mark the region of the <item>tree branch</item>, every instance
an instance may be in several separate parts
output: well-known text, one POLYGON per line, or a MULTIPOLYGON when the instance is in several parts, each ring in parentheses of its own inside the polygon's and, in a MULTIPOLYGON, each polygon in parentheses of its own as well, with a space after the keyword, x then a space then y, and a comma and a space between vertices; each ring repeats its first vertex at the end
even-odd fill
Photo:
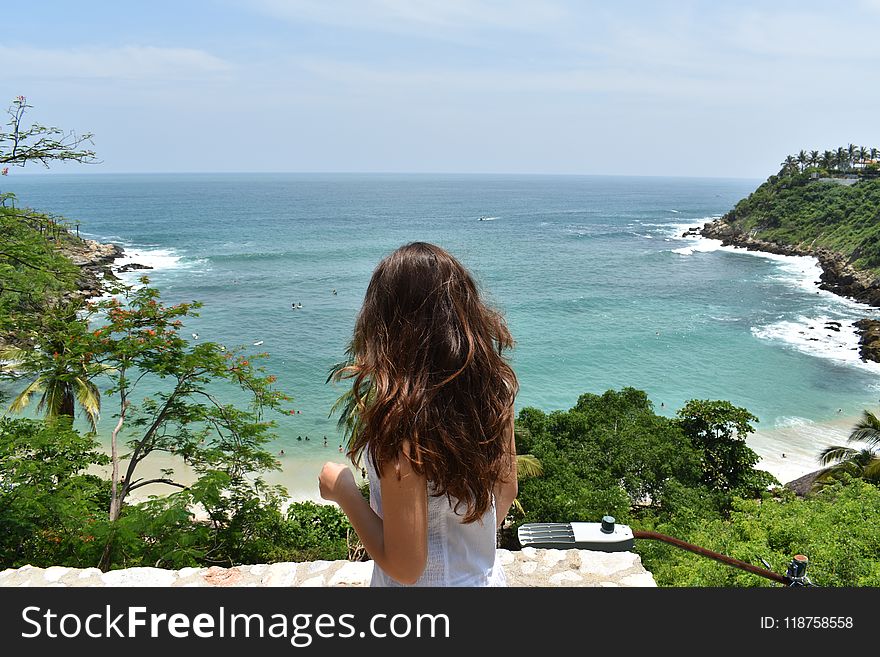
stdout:
POLYGON ((128 492, 130 492, 144 486, 154 483, 162 483, 183 489, 187 489, 187 486, 166 478, 156 478, 143 481, 139 480, 128 487, 128 492))

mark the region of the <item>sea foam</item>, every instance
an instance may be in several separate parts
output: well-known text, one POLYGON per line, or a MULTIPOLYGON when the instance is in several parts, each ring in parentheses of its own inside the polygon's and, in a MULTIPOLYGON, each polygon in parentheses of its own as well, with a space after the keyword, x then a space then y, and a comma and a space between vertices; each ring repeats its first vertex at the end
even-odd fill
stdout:
POLYGON ((873 372, 880 373, 880 363, 862 361, 859 355, 859 337, 854 326, 855 319, 866 314, 875 314, 878 309, 819 288, 821 270, 817 258, 810 256, 794 256, 749 250, 732 246, 722 246, 720 240, 705 238, 699 235, 684 235, 690 229, 700 226, 716 217, 707 217, 702 223, 668 224, 667 232, 672 241, 684 241, 686 245, 669 251, 682 256, 719 251, 750 255, 772 261, 775 265, 774 271, 768 276, 769 280, 810 293, 822 304, 815 307, 816 316, 801 315, 750 328, 755 338, 779 343, 805 354, 873 372), (826 328, 827 322, 839 322, 839 331, 826 328))
POLYGON ((114 262, 113 269, 117 276, 128 281, 136 279, 144 275, 150 275, 154 272, 161 271, 165 272, 175 270, 203 271, 207 260, 187 258, 176 250, 172 248, 156 248, 129 246, 121 257, 114 262), (138 264, 146 266, 151 269, 136 269, 125 272, 118 272, 119 268, 131 264, 138 264))
POLYGON ((851 320, 843 320, 826 316, 810 317, 801 315, 793 319, 777 321, 763 326, 752 327, 751 332, 758 339, 781 343, 788 347, 809 355, 827 359, 846 365, 854 366, 880 374, 880 363, 869 361, 862 361, 859 355, 859 339, 851 320), (838 326, 838 331, 828 328, 829 325, 838 326))

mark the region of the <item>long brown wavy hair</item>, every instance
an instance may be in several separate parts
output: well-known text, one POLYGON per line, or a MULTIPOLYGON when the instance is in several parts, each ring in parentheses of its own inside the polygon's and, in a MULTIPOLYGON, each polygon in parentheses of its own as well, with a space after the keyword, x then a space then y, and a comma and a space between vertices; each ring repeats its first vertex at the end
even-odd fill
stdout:
POLYGON ((357 405, 359 426, 348 447, 348 456, 357 463, 366 451, 379 472, 385 464, 408 456, 414 470, 432 483, 435 496, 444 495, 467 509, 462 522, 479 520, 491 505, 493 487, 508 474, 507 452, 511 437, 514 399, 518 391, 517 377, 502 353, 515 344, 501 314, 483 303, 475 281, 465 267, 447 251, 433 244, 414 242, 399 248, 381 261, 374 272, 357 319, 351 344, 352 364, 338 372, 337 378, 353 378, 352 393, 357 405), (409 455, 403 455, 402 444, 409 440, 409 455))

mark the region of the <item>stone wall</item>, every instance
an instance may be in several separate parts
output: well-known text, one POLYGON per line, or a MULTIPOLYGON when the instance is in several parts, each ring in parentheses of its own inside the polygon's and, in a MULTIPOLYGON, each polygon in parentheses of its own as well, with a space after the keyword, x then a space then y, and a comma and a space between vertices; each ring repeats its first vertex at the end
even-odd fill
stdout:
MULTIPOLYGON (((374 562, 316 561, 312 562, 246 565, 229 568, 186 568, 179 570, 165 570, 157 568, 129 568, 102 573, 98 568, 78 569, 54 566, 45 569, 30 566, 0 571, 0 587, 56 586, 89 587, 175 587, 179 586, 274 587, 323 587, 368 586, 374 562)), ((645 570, 638 555, 628 552, 609 553, 574 549, 566 550, 525 548, 520 551, 498 550, 498 558, 503 566, 510 586, 525 587, 568 587, 593 586, 656 587, 653 576, 645 570)))

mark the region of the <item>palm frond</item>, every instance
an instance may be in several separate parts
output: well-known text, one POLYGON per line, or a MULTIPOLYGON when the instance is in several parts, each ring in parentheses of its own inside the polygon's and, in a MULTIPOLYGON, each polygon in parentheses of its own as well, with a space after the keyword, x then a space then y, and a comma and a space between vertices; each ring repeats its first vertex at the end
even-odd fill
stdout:
POLYGON ((517 465, 517 478, 521 480, 533 477, 538 477, 543 475, 543 468, 539 459, 533 455, 529 454, 523 454, 516 457, 517 465))
POLYGON ((858 451, 852 448, 844 446, 831 446, 824 449, 820 454, 818 460, 823 465, 828 465, 848 460, 852 458, 858 451))
POLYGON ((871 460, 863 469, 863 477, 867 480, 880 485, 880 456, 871 460))
POLYGON ((65 403, 65 399, 70 393, 67 383, 53 378, 51 379, 46 379, 44 392, 37 407, 37 412, 45 412, 46 418, 55 418, 62 414, 65 403))
POLYGON ((848 439, 851 442, 863 442, 870 446, 875 447, 880 446, 880 419, 875 415, 869 411, 865 410, 860 420, 854 427, 848 439))
POLYGON ((73 390, 77 400, 86 417, 91 429, 93 432, 97 430, 97 423, 100 417, 100 411, 101 405, 100 392, 97 386, 89 380, 78 377, 73 381, 73 390))
POLYGON ((9 408, 10 412, 20 413, 29 405, 32 396, 43 392, 43 384, 44 382, 42 377, 38 377, 24 388, 25 389, 14 398, 9 408))
POLYGON ((21 362, 25 360, 29 352, 19 347, 10 346, 6 346, 0 349, 0 360, 7 361, 11 361, 10 366, 21 362))

